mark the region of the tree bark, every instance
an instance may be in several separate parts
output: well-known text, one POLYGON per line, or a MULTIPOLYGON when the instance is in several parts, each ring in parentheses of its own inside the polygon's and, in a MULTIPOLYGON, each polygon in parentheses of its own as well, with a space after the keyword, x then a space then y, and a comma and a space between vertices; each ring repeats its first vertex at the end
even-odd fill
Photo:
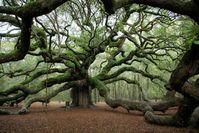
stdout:
POLYGON ((19 42, 17 42, 16 47, 16 49, 15 49, 11 52, 7 54, 1 53, 0 54, 0 64, 12 61, 17 61, 23 59, 26 55, 29 49, 30 43, 31 30, 32 22, 32 18, 28 17, 25 18, 27 19, 22 19, 21 33, 19 42))
POLYGON ((125 7, 126 5, 133 4, 142 4, 165 9, 184 15, 186 15, 190 17, 196 21, 199 25, 199 14, 196 14, 196 12, 199 12, 199 7, 198 0, 102 0, 102 1, 104 4, 106 12, 110 14, 113 14, 115 10, 119 9, 117 8, 125 7))
POLYGON ((191 117, 189 124, 191 128, 199 128, 199 105, 194 111, 191 117))
POLYGON ((176 121, 177 126, 184 127, 188 126, 188 123, 193 112, 198 105, 198 102, 192 98, 188 97, 185 97, 182 104, 179 106, 178 111, 174 116, 173 118, 175 122, 176 121))
POLYGON ((152 112, 148 111, 145 113, 145 120, 150 123, 162 125, 176 126, 179 127, 187 127, 189 123, 189 121, 194 110, 198 105, 198 102, 195 102, 197 101, 189 97, 185 97, 182 102, 182 103, 179 107, 177 113, 173 116, 162 116, 156 115, 152 112))
POLYGON ((8 14, 17 15, 17 16, 25 18, 25 17, 29 16, 33 18, 34 17, 40 16, 44 14, 50 13, 52 10, 56 10, 55 9, 63 4, 69 0, 48 0, 48 2, 47 2, 44 0, 36 0, 33 2, 29 2, 26 4, 22 6, 12 6, 14 7, 8 6, 0 6, 0 13, 4 13, 8 14))
POLYGON ((195 44, 192 44, 191 49, 187 51, 183 57, 180 61, 180 62, 177 67, 173 72, 171 75, 169 83, 169 85, 167 85, 167 89, 170 90, 174 90, 185 95, 188 95, 195 98, 197 100, 199 100, 199 92, 196 86, 192 85, 186 81, 189 79, 189 78, 199 73, 199 45, 195 44))
POLYGON ((75 107, 85 107, 83 108, 89 107, 93 105, 91 98, 91 91, 88 86, 85 86, 81 87, 76 87, 71 89, 71 94, 72 102, 70 106, 75 107))
POLYGON ((113 100, 113 99, 109 97, 109 89, 103 82, 98 79, 94 77, 95 78, 90 78, 90 83, 95 87, 98 89, 100 96, 104 97, 105 98, 105 102, 111 107, 113 108, 122 107, 126 109, 128 110, 126 111, 133 110, 137 110, 142 112, 145 113, 149 111, 149 112, 158 111, 164 111, 168 109, 169 107, 178 106, 180 104, 181 100, 181 98, 176 98, 174 94, 173 96, 173 92, 169 93, 166 97, 169 99, 164 98, 162 101, 158 102, 139 101, 133 101, 121 99, 117 99, 113 100))

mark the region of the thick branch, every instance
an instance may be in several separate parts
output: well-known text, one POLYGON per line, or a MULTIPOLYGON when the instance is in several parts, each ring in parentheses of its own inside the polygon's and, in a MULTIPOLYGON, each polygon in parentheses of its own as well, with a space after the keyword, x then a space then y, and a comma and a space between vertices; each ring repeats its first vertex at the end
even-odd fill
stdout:
POLYGON ((110 2, 107 2, 107 0, 103 0, 101 1, 104 3, 106 11, 109 13, 114 13, 115 10, 119 8, 126 6, 124 5, 135 4, 143 4, 155 7, 157 7, 169 10, 180 14, 189 16, 197 22, 199 23, 199 14, 194 13, 197 12, 199 12, 199 5, 197 1, 198 0, 108 0, 110 2))
MULTIPOLYGON (((36 88, 30 88, 25 85, 21 84, 15 86, 3 92, 0 93, 6 95, 7 95, 11 93, 15 92, 19 90, 27 94, 35 94, 42 90, 43 89, 47 87, 50 87, 56 84, 60 84, 67 81, 67 80, 71 78, 70 75, 71 77, 71 73, 69 72, 67 72, 63 75, 61 75, 51 78, 41 81, 39 85, 36 86, 36 88)), ((28 80, 23 82, 25 83, 24 84, 31 82, 28 80)))
POLYGON ((21 17, 24 18, 28 16, 29 17, 33 17, 31 18, 35 17, 40 16, 44 14, 50 13, 50 12, 58 7, 68 1, 69 0, 48 0, 48 2, 47 2, 44 0, 37 0, 34 2, 30 2, 23 6, 16 6, 12 7, 0 6, 0 13, 4 13, 9 14, 16 15, 21 17))
POLYGON ((90 83, 96 88, 98 89, 100 96, 104 97, 105 99, 105 101, 109 106, 113 108, 122 107, 126 109, 128 110, 126 111, 133 110, 137 110, 142 112, 145 113, 148 111, 150 112, 157 111, 164 111, 168 109, 170 107, 176 106, 180 104, 181 100, 180 98, 172 98, 164 100, 161 101, 156 103, 152 102, 138 101, 131 101, 127 100, 119 99, 114 100, 108 96, 109 92, 109 88, 101 81, 98 78, 94 77, 89 79, 90 83))
POLYGON ((4 63, 12 61, 17 61, 23 59, 27 53, 29 49, 30 43, 30 37, 31 31, 32 19, 30 18, 25 18, 27 19, 23 19, 22 22, 21 32, 20 39, 20 43, 19 41, 16 47, 16 50, 15 50, 8 54, 1 53, 0 56, 0 64, 3 63, 4 63))
POLYGON ((17 27, 21 26, 20 25, 20 21, 19 21, 15 18, 11 16, 7 15, 1 15, 0 13, 0 22, 7 22, 17 27))
POLYGON ((198 103, 193 99, 189 97, 185 97, 182 102, 182 103, 179 107, 177 113, 173 116, 162 116, 156 115, 152 112, 149 112, 149 111, 145 113, 145 118, 147 122, 155 124, 168 125, 173 126, 184 127, 188 126, 188 124, 190 117, 194 110, 198 105, 198 103))
POLYGON ((167 87, 168 89, 172 89, 177 91, 183 94, 188 95, 195 98, 195 99, 199 100, 199 92, 197 88, 192 85, 188 83, 186 83, 189 78, 199 73, 199 53, 198 55, 199 46, 196 44, 192 44, 192 46, 190 50, 188 50, 180 61, 180 62, 177 67, 173 72, 170 78, 170 83, 167 87))
POLYGON ((6 114, 10 115, 23 114, 28 112, 28 109, 32 103, 39 101, 41 102, 42 101, 44 102, 49 100, 53 97, 60 93, 61 92, 71 88, 73 86, 79 82, 81 81, 72 81, 74 82, 70 82, 65 84, 59 88, 51 92, 44 96, 33 95, 33 96, 25 100, 25 101, 22 107, 19 111, 12 111, 4 109, 0 109, 0 114, 6 114))
POLYGON ((161 81, 166 83, 166 80, 165 80, 161 77, 157 75, 153 75, 145 72, 141 70, 139 70, 133 67, 123 67, 119 69, 115 72, 109 75, 101 75, 97 76, 101 79, 99 80, 105 80, 117 77, 118 76, 124 72, 128 71, 132 71, 132 72, 141 74, 142 76, 150 78, 151 80, 155 79, 159 79, 161 81))

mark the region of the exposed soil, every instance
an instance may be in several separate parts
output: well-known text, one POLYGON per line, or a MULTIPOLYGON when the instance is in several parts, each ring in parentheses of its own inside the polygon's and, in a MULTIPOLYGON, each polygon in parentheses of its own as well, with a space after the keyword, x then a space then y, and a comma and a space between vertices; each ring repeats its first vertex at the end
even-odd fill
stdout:
MULTIPOLYGON (((142 113, 135 111, 131 111, 129 114, 126 110, 119 108, 114 110, 110 108, 104 103, 98 103, 96 107, 88 109, 84 109, 76 108, 65 110, 65 108, 60 108, 65 104, 52 102, 46 107, 48 108, 42 107, 41 103, 36 103, 31 106, 31 112, 25 115, 0 115, 0 133, 144 133, 195 133, 199 132, 199 130, 195 129, 185 128, 180 128, 164 126, 160 126, 146 123, 143 118, 142 113)), ((157 112, 158 114, 165 115, 170 115, 175 113, 176 109, 173 108, 164 113, 157 112)))

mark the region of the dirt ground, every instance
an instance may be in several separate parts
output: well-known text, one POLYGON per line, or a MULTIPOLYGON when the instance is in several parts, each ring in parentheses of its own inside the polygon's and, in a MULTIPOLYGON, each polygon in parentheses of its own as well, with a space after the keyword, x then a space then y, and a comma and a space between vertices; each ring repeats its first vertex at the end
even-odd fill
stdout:
MULTIPOLYGON (((47 108, 42 107, 41 103, 36 103, 31 106, 31 112, 25 115, 0 115, 0 133, 195 133, 199 132, 199 130, 186 128, 179 128, 164 126, 160 126, 146 123, 143 118, 142 113, 135 111, 131 111, 129 114, 126 110, 119 108, 115 110, 110 108, 104 103, 98 103, 95 108, 85 109, 76 108, 65 110, 64 108, 60 108, 65 104, 63 103, 59 103, 51 102, 47 108)), ((176 109, 174 108, 169 110, 165 114, 160 113, 158 114, 166 115, 175 113, 176 109)))

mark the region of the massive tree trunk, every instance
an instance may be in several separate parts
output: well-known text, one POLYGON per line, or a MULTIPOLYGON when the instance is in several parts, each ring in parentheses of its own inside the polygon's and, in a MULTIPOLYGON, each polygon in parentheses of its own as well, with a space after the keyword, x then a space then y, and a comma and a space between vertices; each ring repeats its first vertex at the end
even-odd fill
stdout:
POLYGON ((84 86, 82 87, 76 87, 71 89, 71 97, 72 101, 71 106, 74 107, 89 107, 93 105, 92 101, 91 100, 91 90, 89 86, 84 86))

